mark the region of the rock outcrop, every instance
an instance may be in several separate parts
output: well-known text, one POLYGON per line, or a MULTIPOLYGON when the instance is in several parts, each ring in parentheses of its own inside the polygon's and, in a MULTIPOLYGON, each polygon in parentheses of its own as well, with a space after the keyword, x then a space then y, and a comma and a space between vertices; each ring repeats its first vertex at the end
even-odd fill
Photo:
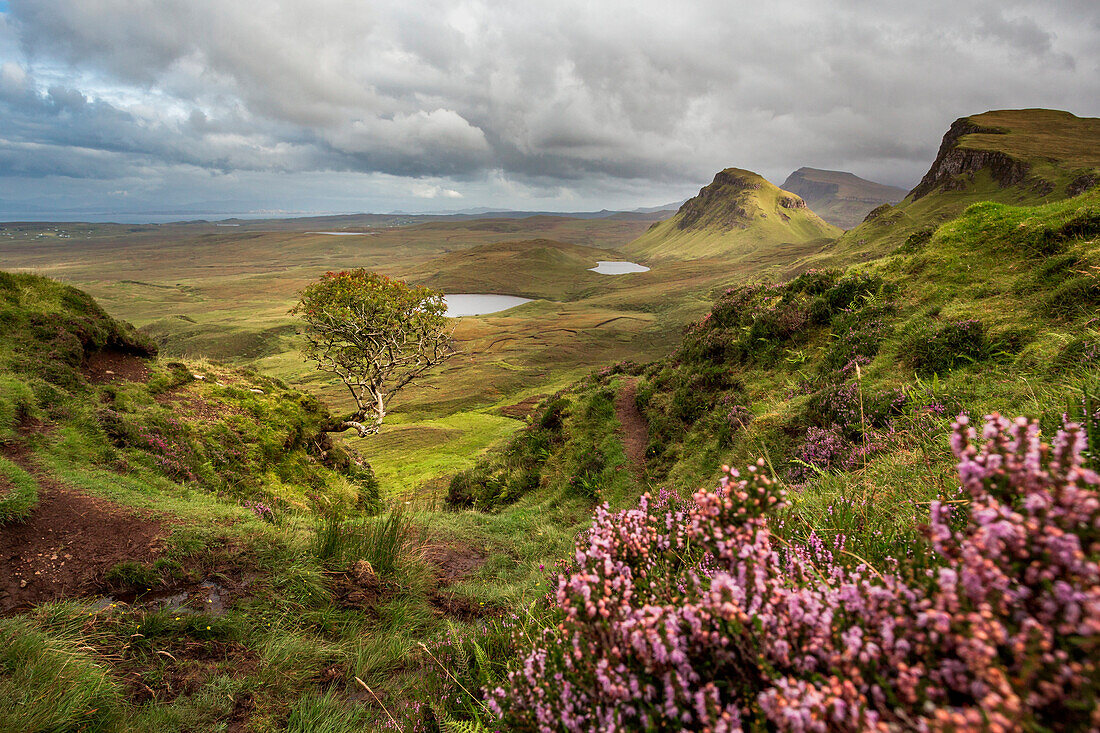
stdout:
POLYGON ((922 180, 910 193, 910 198, 915 201, 936 190, 961 190, 967 183, 960 177, 987 169, 1002 188, 1018 184, 1026 178, 1030 170, 1030 164, 1000 151, 971 148, 959 144, 962 137, 973 134, 983 134, 987 135, 1006 134, 1004 130, 977 125, 968 117, 956 119, 943 138, 936 159, 922 180))

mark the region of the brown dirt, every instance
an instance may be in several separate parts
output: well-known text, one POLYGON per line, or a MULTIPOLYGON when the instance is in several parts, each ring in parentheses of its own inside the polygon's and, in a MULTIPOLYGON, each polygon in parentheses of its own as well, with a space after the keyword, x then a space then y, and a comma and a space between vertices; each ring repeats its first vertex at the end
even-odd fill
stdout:
POLYGON ((504 416, 519 420, 524 421, 535 412, 538 405, 547 395, 538 395, 526 398, 517 403, 500 408, 500 413, 504 416))
POLYGON ((83 368, 84 375, 92 384, 102 384, 123 381, 147 383, 151 375, 145 360, 135 355, 105 349, 89 356, 83 368))
POLYGON ((381 582, 368 562, 362 560, 356 563, 347 573, 332 573, 332 591, 340 608, 357 609, 370 609, 382 595, 382 586, 381 582))
MULTIPOLYGON (((39 484, 39 504, 25 521, 0 527, 0 613, 18 612, 40 603, 91 590, 102 585, 103 575, 114 565, 127 560, 147 562, 156 558, 164 532, 161 523, 147 515, 102 499, 89 496, 64 487, 35 464, 24 441, 0 445, 2 455, 33 475, 39 484)), ((37 425, 26 425, 23 434, 42 430, 37 425)))
POLYGON ((478 569, 485 562, 487 555, 484 551, 468 546, 455 543, 444 543, 438 542, 433 544, 426 544, 423 548, 425 560, 436 567, 438 584, 444 586, 459 581, 478 569))
POLYGON ((458 619, 467 622, 472 622, 479 619, 503 616, 502 608, 482 605, 470 598, 439 590, 431 592, 428 599, 435 610, 436 616, 445 616, 458 619))
POLYGON ((619 433, 633 472, 640 481, 643 477, 646 469, 645 453, 649 440, 647 421, 638 410, 635 399, 637 383, 636 377, 624 381, 615 402, 616 414, 621 425, 619 433))

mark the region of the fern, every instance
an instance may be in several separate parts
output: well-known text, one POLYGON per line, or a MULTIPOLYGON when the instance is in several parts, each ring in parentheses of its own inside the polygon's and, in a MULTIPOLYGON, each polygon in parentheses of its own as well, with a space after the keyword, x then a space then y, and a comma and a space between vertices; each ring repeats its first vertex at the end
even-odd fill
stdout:
POLYGON ((488 733, 488 728, 478 720, 468 721, 464 721, 453 719, 448 717, 443 719, 443 728, 450 733, 488 733))
POLYGON ((473 648, 475 658, 480 672, 479 677, 485 679, 490 678, 490 671, 488 658, 486 653, 480 644, 475 640, 471 638, 470 642, 473 648))

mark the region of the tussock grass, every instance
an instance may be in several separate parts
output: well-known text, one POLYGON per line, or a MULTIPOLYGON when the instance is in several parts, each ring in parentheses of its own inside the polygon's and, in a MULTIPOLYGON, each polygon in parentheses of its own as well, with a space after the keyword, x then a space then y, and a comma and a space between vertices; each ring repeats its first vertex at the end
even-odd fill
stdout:
POLYGON ((120 700, 119 690, 103 665, 78 643, 45 633, 23 618, 0 619, 0 730, 38 732, 72 730, 111 731, 120 720, 119 708, 120 700))
POLYGON ((413 543, 414 528, 413 522, 400 505, 380 517, 351 521, 338 511, 330 511, 325 514, 318 526, 312 542, 312 552, 323 564, 338 568, 346 568, 360 561, 367 561, 376 574, 384 578, 392 577, 414 550, 413 543))

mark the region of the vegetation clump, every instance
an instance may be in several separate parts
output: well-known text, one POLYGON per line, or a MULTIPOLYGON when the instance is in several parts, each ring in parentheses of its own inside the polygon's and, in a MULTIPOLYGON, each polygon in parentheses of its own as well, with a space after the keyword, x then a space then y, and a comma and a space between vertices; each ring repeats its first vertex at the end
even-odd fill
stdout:
POLYGON ((758 462, 743 478, 729 470, 717 490, 700 490, 686 503, 664 494, 616 514, 600 508, 589 531, 578 539, 573 560, 554 582, 554 620, 509 673, 507 685, 490 692, 490 706, 508 730, 660 729, 667 727, 732 731, 763 724, 788 731, 887 729, 892 726, 962 729, 987 726, 1086 729, 1097 725, 1100 576, 1100 477, 1081 465, 1085 439, 1081 426, 1069 423, 1048 446, 1040 441, 1036 422, 988 417, 981 447, 964 417, 957 422, 952 440, 967 501, 935 501, 930 505, 927 553, 937 560, 931 573, 918 572, 901 561, 876 569, 847 553, 845 535, 795 542, 776 528, 788 505, 783 492, 758 462))

